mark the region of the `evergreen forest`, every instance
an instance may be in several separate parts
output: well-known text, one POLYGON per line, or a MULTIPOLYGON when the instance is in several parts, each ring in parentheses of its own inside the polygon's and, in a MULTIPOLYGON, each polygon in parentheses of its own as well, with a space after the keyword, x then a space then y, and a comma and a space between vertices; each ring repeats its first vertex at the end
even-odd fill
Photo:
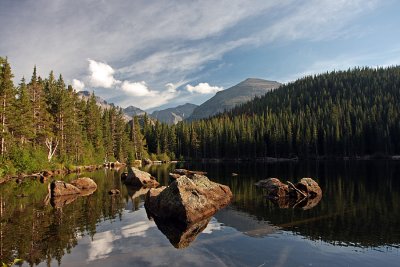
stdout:
POLYGON ((144 139, 141 133, 138 119, 126 121, 120 108, 114 107, 102 110, 96 103, 95 94, 91 95, 88 100, 81 99, 73 88, 66 85, 61 74, 57 79, 52 71, 46 79, 38 77, 35 66, 31 79, 27 81, 23 78, 16 87, 13 83, 13 76, 11 67, 7 59, 0 58, 0 99, 1 103, 0 116, 0 176, 6 174, 27 173, 47 169, 69 168, 75 165, 86 165, 118 160, 125 162, 137 158, 141 158, 145 147, 144 139))
POLYGON ((121 109, 117 107, 103 109, 96 104, 96 98, 93 93, 88 99, 81 98, 71 85, 66 85, 61 74, 57 79, 52 71, 47 78, 38 77, 35 66, 30 80, 21 79, 19 85, 14 85, 12 70, 7 58, 0 58, 0 142, 1 155, 0 175, 36 171, 48 168, 99 163, 116 160, 128 163, 135 159, 149 158, 154 160, 219 158, 218 159, 251 159, 271 157, 294 158, 358 157, 367 155, 384 156, 400 154, 400 71, 400 67, 374 68, 357 68, 309 76, 287 84, 240 106, 210 118, 192 122, 181 122, 173 126, 158 122, 146 115, 126 120, 121 109))
POLYGON ((338 71, 306 77, 285 85, 249 102, 211 118, 189 123, 180 123, 170 129, 164 125, 157 125, 150 130, 144 131, 149 147, 153 151, 161 146, 161 152, 173 151, 178 157, 189 158, 213 158, 248 159, 271 157, 280 158, 309 158, 350 157, 354 158, 366 156, 383 157, 400 154, 400 67, 390 67, 386 68, 356 68, 345 71, 338 71))

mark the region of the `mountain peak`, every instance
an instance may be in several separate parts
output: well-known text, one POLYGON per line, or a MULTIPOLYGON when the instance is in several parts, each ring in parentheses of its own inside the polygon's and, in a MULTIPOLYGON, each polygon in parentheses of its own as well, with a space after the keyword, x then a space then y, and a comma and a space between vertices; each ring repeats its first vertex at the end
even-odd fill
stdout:
POLYGON ((253 99, 254 97, 263 95, 272 90, 279 87, 281 84, 275 81, 270 81, 257 78, 247 78, 247 79, 225 90, 217 92, 215 96, 211 98, 195 109, 192 114, 187 120, 195 120, 209 117, 225 111, 231 109, 237 105, 247 102, 253 99))
POLYGON ((169 124, 176 124, 181 121, 189 117, 192 113, 195 108, 199 106, 190 103, 186 103, 173 108, 169 108, 162 110, 157 110, 153 112, 150 116, 162 122, 169 124))

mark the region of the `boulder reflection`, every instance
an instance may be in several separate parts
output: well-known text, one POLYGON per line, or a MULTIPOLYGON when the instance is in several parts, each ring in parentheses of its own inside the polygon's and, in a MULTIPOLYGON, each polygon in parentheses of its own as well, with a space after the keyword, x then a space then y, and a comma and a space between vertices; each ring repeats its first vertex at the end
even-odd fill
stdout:
POLYGON ((173 221, 160 220, 156 218, 149 217, 149 219, 154 219, 155 222, 158 228, 168 239, 173 246, 178 249, 182 249, 188 247, 205 228, 206 228, 212 217, 211 217, 190 225, 186 225, 178 224, 173 221))

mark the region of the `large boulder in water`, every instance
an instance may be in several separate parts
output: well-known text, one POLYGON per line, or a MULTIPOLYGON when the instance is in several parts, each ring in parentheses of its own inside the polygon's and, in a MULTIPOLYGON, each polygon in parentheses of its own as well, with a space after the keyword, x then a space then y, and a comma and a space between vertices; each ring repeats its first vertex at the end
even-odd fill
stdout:
POLYGON ((155 178, 148 173, 140 170, 134 167, 132 167, 128 169, 128 174, 124 182, 125 183, 129 185, 131 185, 139 187, 155 187, 159 186, 159 184, 155 178))
POLYGON ((167 187, 163 187, 159 189, 152 189, 147 193, 145 201, 145 207, 150 217, 154 217, 160 220, 174 221, 180 224, 184 227, 203 220, 210 217, 220 209, 229 204, 232 199, 232 193, 229 187, 211 181, 204 175, 195 174, 190 178, 184 175, 175 180, 167 187))
POLYGON ((54 181, 50 183, 48 187, 51 198, 52 197, 64 196, 69 195, 80 194, 81 192, 81 190, 75 186, 71 184, 63 182, 64 181, 54 181))

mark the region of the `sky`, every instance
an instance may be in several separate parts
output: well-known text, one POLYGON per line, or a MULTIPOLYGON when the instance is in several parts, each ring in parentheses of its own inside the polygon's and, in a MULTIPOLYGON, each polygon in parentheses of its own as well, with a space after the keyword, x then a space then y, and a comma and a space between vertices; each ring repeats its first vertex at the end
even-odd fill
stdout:
POLYGON ((0 56, 7 57, 12 67, 17 85, 22 77, 29 80, 36 64, 39 75, 46 78, 51 71, 62 74, 65 81, 77 90, 88 90, 112 103, 125 107, 132 105, 149 111, 188 103, 201 104, 217 92, 228 88, 250 77, 259 78, 287 83, 308 75, 363 66, 374 67, 400 65, 400 1, 394 0, 258 0, 231 0, 207 1, 174 0, 164 1, 140 0, 133 1, 123 0, 108 1, 104 0, 0 0, 0 56))

